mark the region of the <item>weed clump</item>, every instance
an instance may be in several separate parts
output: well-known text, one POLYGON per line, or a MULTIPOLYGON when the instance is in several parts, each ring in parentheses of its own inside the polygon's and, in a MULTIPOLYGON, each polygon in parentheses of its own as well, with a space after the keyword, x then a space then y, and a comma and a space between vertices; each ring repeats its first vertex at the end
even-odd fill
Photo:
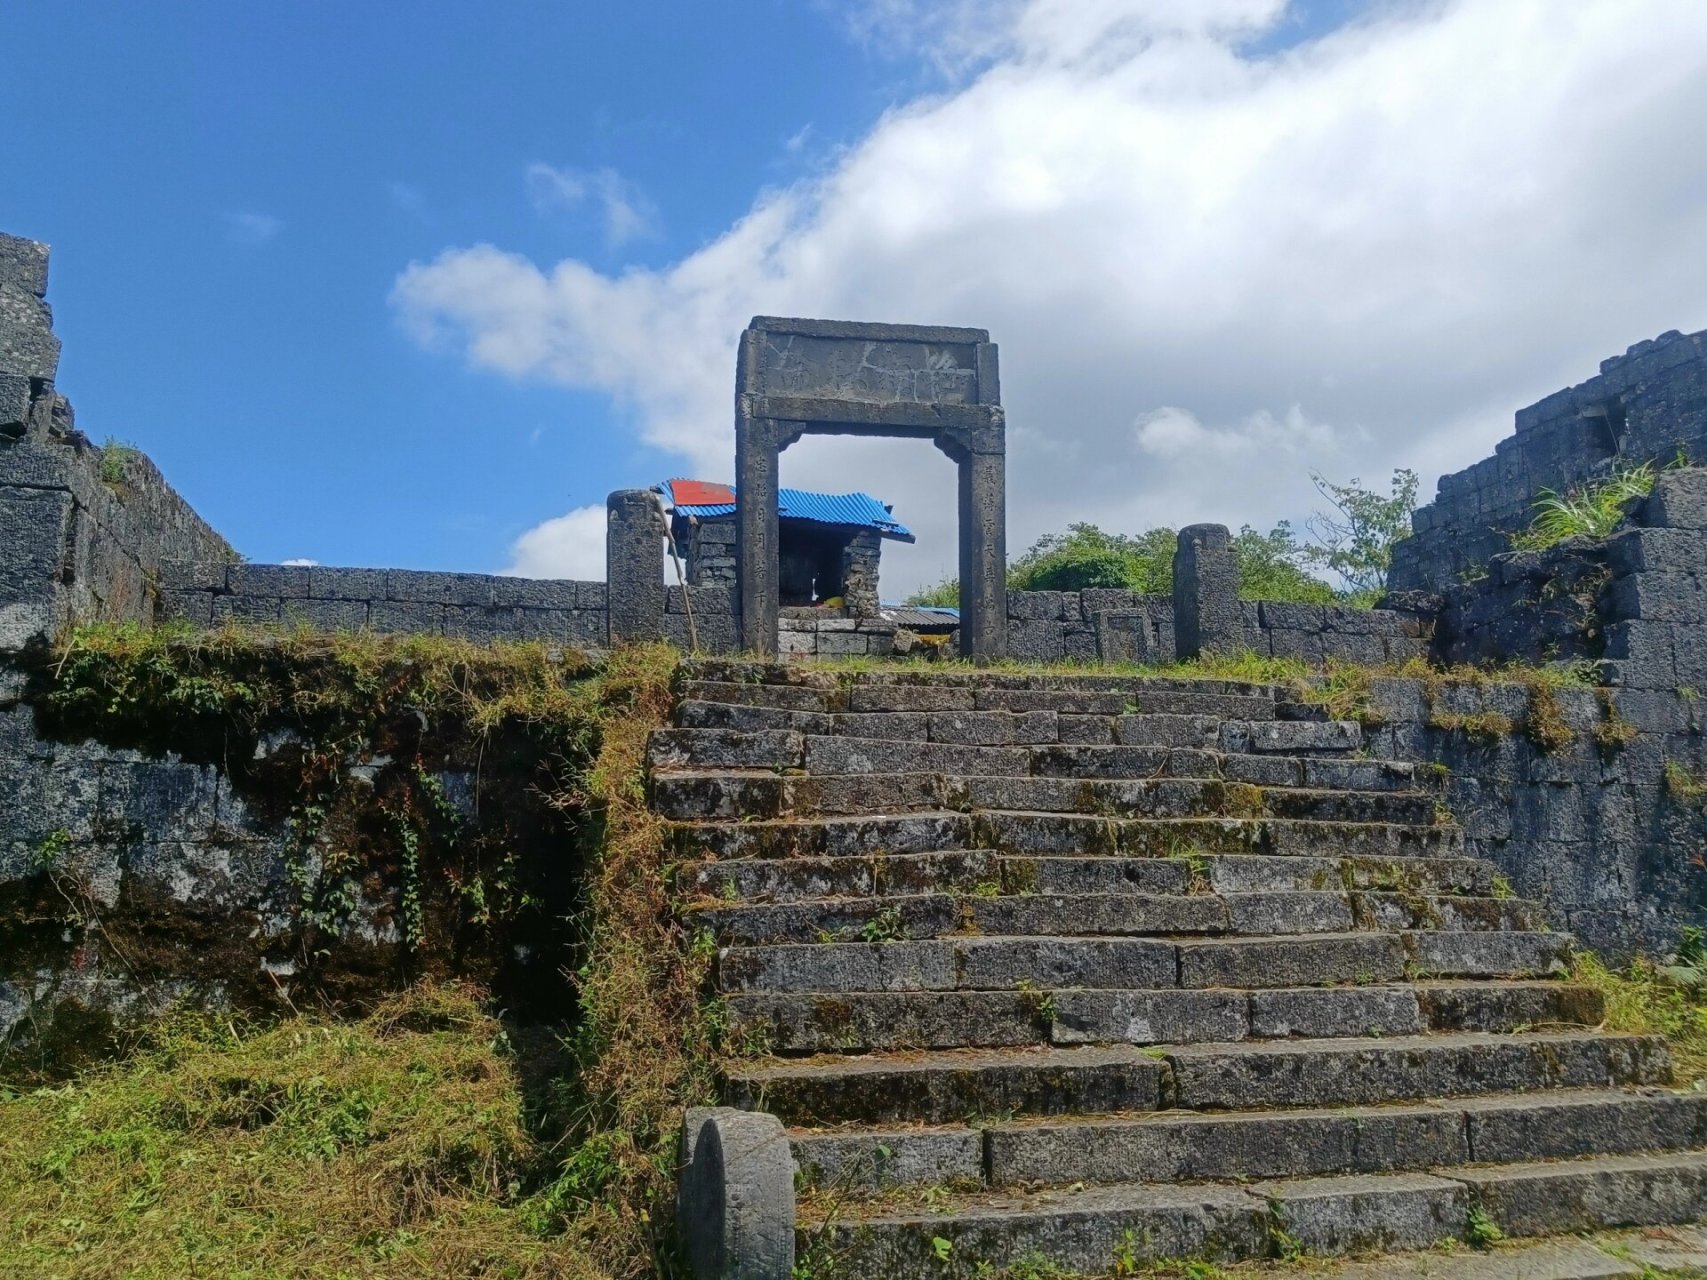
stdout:
POLYGON ((1692 1085, 1707 1079, 1707 953, 1699 930, 1686 930, 1676 965, 1660 966, 1640 956, 1626 970, 1611 969, 1591 953, 1579 952, 1574 962, 1573 979, 1599 990, 1605 999, 1605 1026, 1612 1031, 1663 1036, 1668 1044, 1678 1085, 1692 1085))
POLYGON ((1572 537, 1582 536, 1597 539, 1607 538, 1625 517, 1627 504, 1651 493, 1658 475, 1651 462, 1619 470, 1605 479, 1588 483, 1561 493, 1543 488, 1534 506, 1536 514, 1529 528, 1513 536, 1512 545, 1517 550, 1544 550, 1572 537))

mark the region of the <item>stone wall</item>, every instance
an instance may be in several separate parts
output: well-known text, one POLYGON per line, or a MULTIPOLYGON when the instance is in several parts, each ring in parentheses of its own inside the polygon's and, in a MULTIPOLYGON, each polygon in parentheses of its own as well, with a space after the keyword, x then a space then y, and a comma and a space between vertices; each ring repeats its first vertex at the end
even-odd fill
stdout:
POLYGON ((1707 878, 1700 873, 1699 858, 1707 838, 1707 816, 1687 789, 1707 768, 1707 720, 1697 700, 1668 691, 1565 688, 1549 693, 1515 683, 1379 679, 1373 683, 1365 741, 1373 757, 1433 762, 1441 767, 1445 805, 1465 829, 1472 854, 1495 861, 1520 897, 1534 898, 1549 908, 1551 925, 1574 932, 1585 945, 1619 962, 1638 950, 1664 956, 1675 946, 1681 928, 1707 918, 1707 878), (1555 724, 1569 731, 1565 741, 1547 740, 1555 724))
POLYGON ((1559 492, 1622 467, 1646 461, 1664 464, 1682 452, 1697 463, 1707 459, 1707 331, 1688 336, 1674 331, 1632 346, 1624 355, 1603 361, 1599 375, 1516 412, 1515 434, 1499 442, 1494 455, 1461 472, 1440 478, 1436 500, 1413 513, 1413 535, 1396 546, 1388 585, 1395 590, 1443 591, 1485 566, 1493 555, 1508 550, 1510 534, 1530 524, 1533 503, 1543 487, 1559 492))
POLYGON ((146 457, 127 447, 98 448, 76 430, 71 405, 54 387, 59 351, 46 301, 47 249, 38 243, 0 235, 0 549, 0 648, 18 648, 50 637, 73 620, 141 621, 152 617, 160 563, 174 556, 221 562, 236 558, 229 545, 189 508, 146 457))
MULTIPOLYGON (((1163 665, 1175 660, 1173 600, 1168 597, 1154 597, 1117 589, 1088 589, 1082 592, 1014 591, 1008 597, 1009 656, 1024 661, 1118 661, 1163 665)), ((1274 602, 1244 602, 1244 647, 1261 655, 1294 658, 1318 664, 1329 658, 1368 663, 1401 662, 1428 654, 1431 619, 1424 613, 1274 602)))
POLYGON ((204 627, 220 625, 229 620, 290 626, 300 624, 319 629, 443 635, 478 639, 541 639, 583 647, 605 647, 607 619, 605 583, 586 581, 550 581, 471 574, 414 571, 168 561, 161 569, 160 616, 204 627))
POLYGON ((717 519, 693 519, 677 516, 672 518, 672 533, 677 545, 677 553, 683 559, 688 583, 693 586, 718 586, 734 590, 737 584, 736 529, 733 517, 717 519))
POLYGON ((1442 596, 1435 641, 1435 655, 1444 662, 1494 663, 1575 660, 1595 662, 1605 683, 1631 690, 1671 691, 1680 688, 1707 688, 1707 469, 1691 468, 1662 472, 1648 500, 1633 511, 1625 527, 1606 540, 1572 539, 1544 551, 1505 553, 1491 558, 1485 576, 1451 586, 1442 596))
POLYGON ((547 748, 502 725, 489 736, 452 729, 450 713, 377 719, 329 760, 282 723, 164 741, 130 741, 117 714, 77 726, 42 709, 50 658, 0 655, 0 1055, 9 1065, 62 1062, 103 1048, 109 1033, 182 1002, 202 1007, 282 1008, 293 1000, 366 1001, 423 973, 469 975, 494 984, 513 1008, 560 998, 559 973, 573 962, 568 927, 580 881, 575 815, 554 810, 536 787, 547 748), (401 814, 411 812, 417 829, 418 900, 409 903, 394 830, 401 814), (334 858, 352 859, 344 901, 336 885, 314 906, 332 913, 318 924, 309 912, 309 889, 334 858), (524 890, 537 905, 504 910, 500 895, 524 890), (468 892, 478 885, 488 918, 482 921, 468 892), (410 910, 420 911, 420 937, 408 937, 410 910))
POLYGON ((779 611, 778 655, 785 658, 886 656, 894 652, 897 626, 880 618, 856 616, 852 610, 784 608, 779 611))

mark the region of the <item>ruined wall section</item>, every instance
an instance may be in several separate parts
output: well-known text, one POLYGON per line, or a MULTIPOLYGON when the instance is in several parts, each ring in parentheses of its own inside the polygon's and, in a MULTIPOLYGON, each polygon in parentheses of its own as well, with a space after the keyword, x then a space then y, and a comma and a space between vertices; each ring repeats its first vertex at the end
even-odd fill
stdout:
MULTIPOLYGON (((1169 597, 1147 596, 1121 589, 1088 589, 1079 592, 1013 591, 1008 596, 1009 656, 1022 661, 1117 662, 1164 665, 1175 661, 1173 600, 1169 597)), ((1428 654, 1431 623, 1429 616, 1396 610, 1369 610, 1341 606, 1243 601, 1245 647, 1259 655, 1298 659, 1318 666, 1329 658, 1360 663, 1397 663, 1428 654)))
POLYGON ((212 561, 235 560, 232 548, 185 503, 148 459, 132 449, 101 449, 77 432, 70 403, 54 389, 59 350, 46 297, 48 248, 35 242, 0 234, 0 548, 0 650, 46 640, 73 621, 148 621, 152 617, 160 563, 173 557, 212 561))
POLYGON ((1391 589, 1444 592, 1509 548, 1509 534, 1529 526, 1533 503, 1543 488, 1559 491, 1644 461, 1666 464, 1682 453, 1697 463, 1707 459, 1707 331, 1690 335, 1673 331, 1630 347, 1624 355, 1603 361, 1599 375, 1516 412, 1515 433, 1498 443, 1494 455, 1461 472, 1441 477, 1436 500, 1413 513, 1413 536, 1396 545, 1388 582, 1391 589))
POLYGON ((1649 499, 1633 512, 1626 526, 1606 540, 1571 539, 1545 550, 1494 555, 1482 577, 1454 585, 1443 594, 1435 636, 1435 656, 1445 664, 1578 661, 1596 664, 1600 680, 1626 690, 1670 691, 1707 688, 1707 469, 1687 468, 1662 472, 1649 499))

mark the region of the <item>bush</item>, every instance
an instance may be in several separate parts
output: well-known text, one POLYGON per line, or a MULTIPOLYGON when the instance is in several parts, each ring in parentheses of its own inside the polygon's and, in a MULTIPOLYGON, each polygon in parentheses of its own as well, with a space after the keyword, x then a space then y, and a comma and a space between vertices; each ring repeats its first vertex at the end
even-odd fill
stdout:
MULTIPOLYGON (((1110 533, 1095 525, 1081 522, 1071 525, 1066 533, 1044 535, 1008 569, 1008 589, 1078 591, 1093 588, 1118 588, 1156 597, 1172 593, 1172 565, 1177 539, 1177 531, 1162 526, 1135 536, 1110 533)), ((1311 575, 1305 567, 1311 552, 1299 544, 1289 522, 1282 521, 1266 535, 1247 525, 1233 538, 1240 562, 1240 596, 1244 599, 1326 604, 1344 598, 1330 584, 1311 575)), ((908 605, 959 606, 959 581, 950 579, 909 595, 908 605)))

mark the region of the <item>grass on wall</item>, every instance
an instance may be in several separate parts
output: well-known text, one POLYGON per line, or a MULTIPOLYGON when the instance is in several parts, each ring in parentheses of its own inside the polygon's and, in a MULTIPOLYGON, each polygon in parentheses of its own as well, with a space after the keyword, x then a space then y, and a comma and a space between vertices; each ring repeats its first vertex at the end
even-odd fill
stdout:
POLYGON ((1626 516, 1626 505, 1651 493, 1658 474, 1650 462, 1619 470, 1602 480, 1588 482, 1561 493, 1543 488, 1533 507, 1535 514, 1529 527, 1512 537, 1512 547, 1518 550, 1543 550, 1572 537, 1603 539, 1611 535, 1626 516))

